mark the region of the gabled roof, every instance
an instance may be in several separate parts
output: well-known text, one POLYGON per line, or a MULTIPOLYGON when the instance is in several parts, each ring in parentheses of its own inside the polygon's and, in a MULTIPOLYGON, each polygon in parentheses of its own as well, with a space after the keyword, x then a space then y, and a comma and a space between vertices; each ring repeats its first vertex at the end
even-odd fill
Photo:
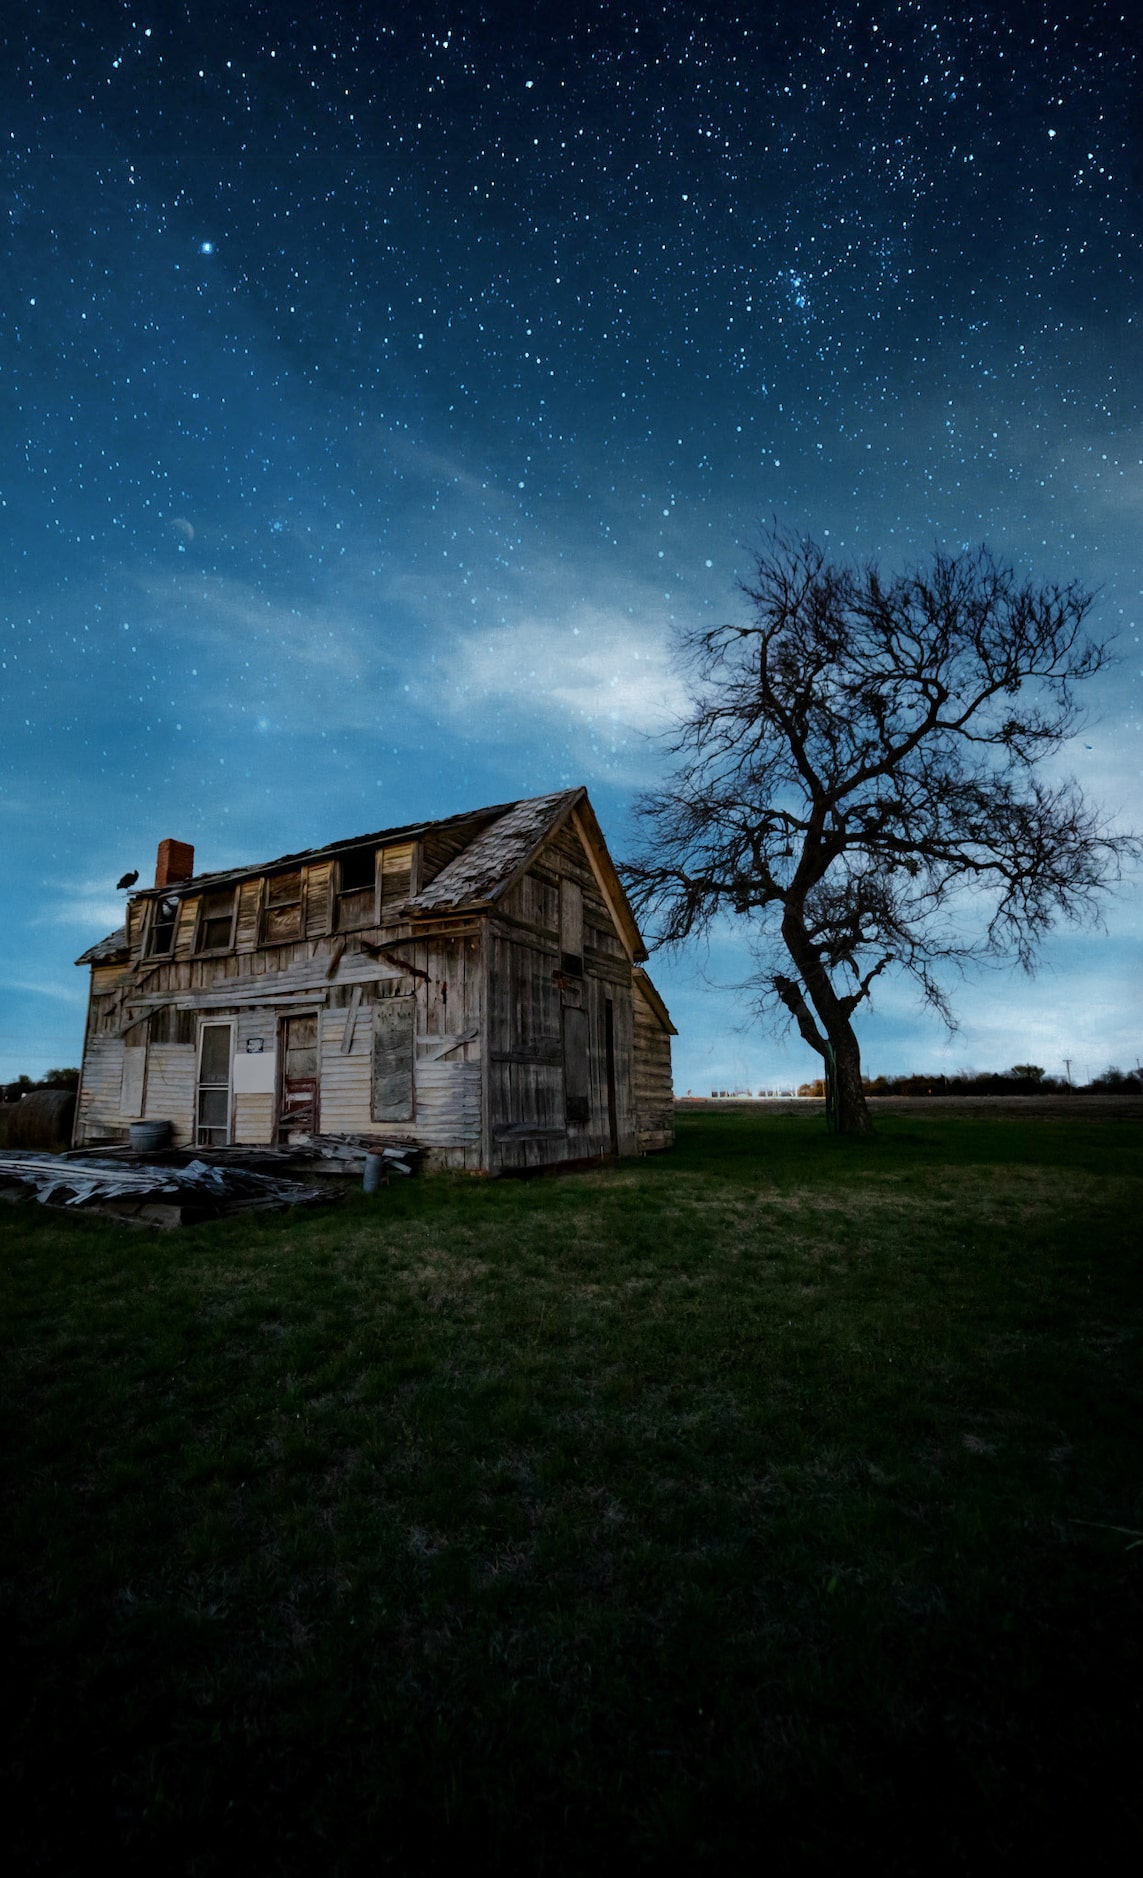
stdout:
POLYGON ((93 964, 114 962, 121 959, 127 959, 130 955, 127 939, 126 927, 124 926, 88 949, 76 960, 76 964, 89 963, 93 964))
POLYGON ((172 881, 166 887, 137 889, 131 899, 180 896, 278 871, 284 871, 325 859, 332 859, 352 849, 370 845, 389 845, 415 841, 431 831, 461 826, 468 822, 487 823, 518 805, 507 803, 460 813, 447 817, 363 833, 320 846, 279 856, 273 859, 229 869, 197 874, 184 880, 172 881))
MULTIPOLYGON (((209 888, 336 856, 356 847, 417 840, 434 831, 472 825, 472 838, 453 859, 400 910, 413 920, 491 908, 520 877, 543 844, 571 817, 584 846, 601 893, 633 960, 647 957, 647 952, 583 786, 551 794, 473 810, 441 819, 397 826, 235 869, 197 875, 161 889, 145 888, 131 898, 180 897, 209 888)), ((128 954, 124 928, 82 953, 76 964, 107 962, 128 954)))
POLYGON ((401 910, 416 914, 449 912, 489 905, 499 898, 523 871, 540 847, 586 792, 582 787, 545 796, 522 800, 500 814, 418 894, 401 910))
POLYGON ((647 951, 583 786, 555 794, 521 801, 502 813, 401 910, 414 918, 491 908, 523 874, 542 846, 570 817, 583 844, 598 886, 631 958, 646 959, 647 951))
POLYGON ((658 991, 645 971, 636 965, 633 974, 633 981, 642 994, 649 1007, 664 1029, 671 1035, 677 1035, 678 1031, 671 1020, 666 1005, 658 991))

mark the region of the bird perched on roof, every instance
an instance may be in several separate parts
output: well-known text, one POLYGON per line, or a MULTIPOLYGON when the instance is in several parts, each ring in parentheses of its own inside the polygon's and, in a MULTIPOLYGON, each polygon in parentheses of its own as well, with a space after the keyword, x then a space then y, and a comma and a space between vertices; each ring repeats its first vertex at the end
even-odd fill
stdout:
POLYGON ((116 890, 128 889, 134 885, 139 877, 139 872, 137 869, 123 875, 117 883, 116 890))

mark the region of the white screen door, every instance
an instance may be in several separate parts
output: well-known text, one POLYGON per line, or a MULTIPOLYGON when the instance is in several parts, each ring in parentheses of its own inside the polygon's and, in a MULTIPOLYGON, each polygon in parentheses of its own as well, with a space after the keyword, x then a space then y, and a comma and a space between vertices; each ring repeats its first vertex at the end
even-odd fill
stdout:
POLYGON ((200 1029, 197 1095, 196 1139, 197 1145, 216 1146, 227 1145, 230 1139, 232 1026, 229 1022, 219 1023, 204 1023, 200 1029))

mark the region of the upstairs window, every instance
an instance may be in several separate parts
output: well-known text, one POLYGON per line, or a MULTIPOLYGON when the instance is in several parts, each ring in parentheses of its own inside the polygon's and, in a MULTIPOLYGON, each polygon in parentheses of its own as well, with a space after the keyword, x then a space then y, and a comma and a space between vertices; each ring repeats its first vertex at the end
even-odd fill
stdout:
POLYGON ((196 1016, 194 1010, 181 1010, 166 1004, 151 1013, 148 1026, 148 1041, 153 1045, 193 1045, 196 1037, 196 1016))
POLYGON ((340 931, 368 926, 376 923, 376 855, 373 846, 350 850, 341 856, 337 864, 336 927, 340 931))
POLYGON ((179 908, 179 900, 175 895, 153 903, 147 945, 147 956, 164 956, 170 954, 173 948, 179 908))
POLYGON ((232 944, 236 890, 231 886, 204 893, 201 897, 196 948, 199 952, 227 950, 232 944))
POLYGON ((271 877, 267 882, 262 924, 262 943, 267 944, 286 943, 300 938, 302 929, 301 906, 301 869, 271 877))
POLYGON ((562 878, 560 882, 560 969, 567 976, 583 977, 584 916, 582 887, 570 879, 562 878))

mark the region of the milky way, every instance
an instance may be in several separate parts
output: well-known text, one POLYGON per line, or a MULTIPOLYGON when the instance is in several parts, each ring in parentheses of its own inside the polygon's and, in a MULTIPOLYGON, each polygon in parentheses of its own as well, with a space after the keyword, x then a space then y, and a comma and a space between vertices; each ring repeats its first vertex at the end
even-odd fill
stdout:
MULTIPOLYGON (((1099 586, 1096 629, 1119 634, 1121 662, 1069 764, 1098 800, 1140 822, 1138 618, 1143 471, 1139 276, 1143 132, 1138 35, 1124 7, 871 5, 840 7, 325 7, 296 22, 279 6, 169 8, 25 6, 6 11, 4 292, 0 328, 6 583, 1 631, 6 914, 0 949, 0 1074, 79 1060, 84 988, 71 958, 118 922, 113 882, 168 834, 196 842, 200 867, 224 867, 375 827, 586 781, 616 853, 624 851, 631 794, 662 766, 651 738, 682 696, 669 659, 672 629, 733 617, 752 548, 769 518, 886 566, 984 540, 1027 572, 1099 586)), ((960 995, 965 1035, 950 1047, 889 987, 866 1037, 871 1069, 1071 1058, 1090 1074, 1141 1047, 1132 901, 1118 900, 1105 938, 1059 937, 1035 986, 998 983, 960 995)), ((658 971, 679 1025, 679 1085, 790 1079, 812 1069, 807 1053, 734 1032, 740 1001, 702 986, 695 959, 658 971)), ((746 963, 729 935, 709 968, 728 982, 746 963)))

